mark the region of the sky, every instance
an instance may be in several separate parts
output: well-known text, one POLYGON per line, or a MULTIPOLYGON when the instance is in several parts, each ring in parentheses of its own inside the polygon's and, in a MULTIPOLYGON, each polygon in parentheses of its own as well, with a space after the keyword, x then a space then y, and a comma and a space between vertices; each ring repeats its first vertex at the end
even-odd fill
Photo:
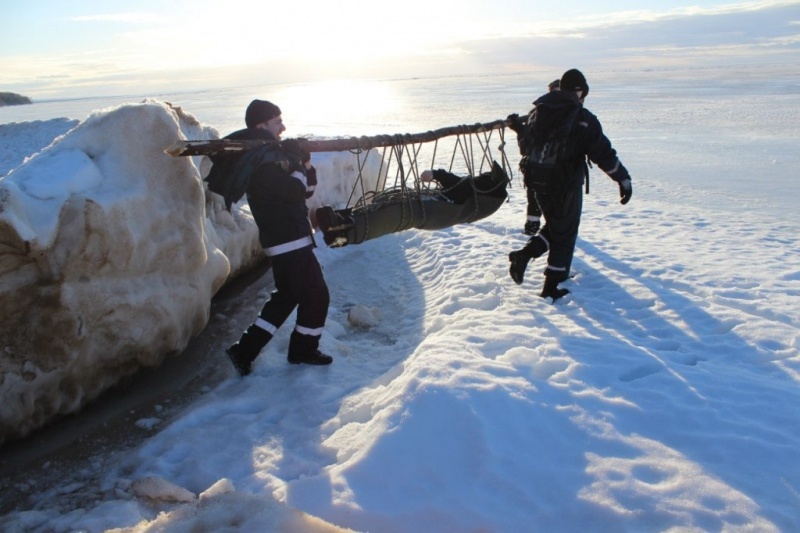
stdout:
MULTIPOLYGON (((121 432, 141 435, 141 445, 120 450, 98 445, 84 462, 50 460, 35 464, 12 482, 0 478, 0 498, 15 498, 19 506, 0 518, 3 531, 98 532, 120 527, 124 532, 265 531, 489 532, 550 531, 797 531, 800 527, 800 245, 797 209, 775 210, 774 205, 796 195, 797 151, 776 146, 777 139, 798 139, 799 92, 789 93, 720 69, 734 80, 736 90, 707 94, 700 85, 638 93, 610 92, 603 97, 603 119, 634 178, 633 200, 620 206, 616 185, 594 168, 567 296, 554 304, 538 297, 543 262, 531 264, 521 287, 509 280, 507 252, 522 246, 525 196, 519 185, 510 189, 510 201, 489 218, 439 231, 403 231, 351 246, 327 248, 317 234, 317 253, 332 293, 321 349, 335 358, 330 367, 294 367, 285 360, 293 316, 256 360, 252 376, 238 377, 219 349, 238 336, 272 291, 267 280, 209 317, 209 350, 217 352, 219 379, 183 410, 169 411, 170 396, 150 411, 130 413, 121 432), (693 176, 693 186, 681 185, 675 176, 693 176), (723 184, 711 194, 705 184, 723 184)), ((70 131, 61 141, 0 180, 2 242, 14 246, 9 228, 39 227, 28 252, 10 255, 54 268, 66 260, 62 305, 96 289, 115 297, 89 299, 81 330, 92 332, 88 312, 105 301, 115 312, 97 309, 98 319, 117 318, 122 326, 101 332, 105 340, 149 331, 136 313, 143 303, 167 299, 189 276, 177 257, 203 240, 216 269, 222 252, 234 266, 242 263, 232 244, 247 240, 247 207, 238 203, 231 217, 204 203, 199 183, 201 159, 169 159, 161 151, 179 126, 195 137, 203 133, 158 102, 102 110, 78 126, 60 119, 0 125, 13 162, 42 149, 45 139, 70 131), (182 246, 167 238, 171 224, 181 224, 182 246), (137 246, 128 246, 127 235, 141 236, 137 246)), ((17 398, 59 393, 62 406, 91 389, 51 384, 61 365, 49 362, 44 358, 3 370, 3 391, 19 386, 17 398)), ((314 201, 333 202, 340 197, 346 154, 313 154, 321 178, 314 201)), ((115 368, 108 355, 129 357, 138 350, 107 350, 83 357, 73 379, 96 380, 88 369, 115 368)), ((16 286, 8 276, 29 280, 30 269, 17 268, 2 279, 5 292, 16 286)), ((192 292, 207 292, 210 276, 191 276, 192 292)), ((173 309, 172 319, 191 321, 194 314, 173 309)), ((17 364, 7 347, 0 361, 17 364)), ((462 108, 442 124, 456 124, 462 108)), ((57 405, 57 398, 27 405, 57 405)), ((796 74, 779 82, 796 85, 796 74)))
POLYGON ((97 96, 249 85, 290 83, 345 78, 380 78, 515 72, 571 63, 620 68, 685 65, 689 62, 729 63, 757 61, 768 53, 771 60, 797 62, 800 21, 800 2, 784 0, 679 2, 503 0, 496 2, 406 0, 389 10, 354 0, 331 3, 304 0, 276 3, 243 0, 228 8, 209 0, 164 2, 129 0, 117 2, 44 0, 32 2, 3 2, 0 23, 0 66, 3 72, 1 91, 15 92, 37 99, 97 96))

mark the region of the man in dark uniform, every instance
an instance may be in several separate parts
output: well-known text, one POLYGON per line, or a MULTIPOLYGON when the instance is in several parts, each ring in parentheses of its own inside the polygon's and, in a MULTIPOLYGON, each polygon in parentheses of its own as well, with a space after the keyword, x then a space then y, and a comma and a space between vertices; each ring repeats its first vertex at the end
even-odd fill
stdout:
POLYGON ((310 154, 300 149, 296 141, 279 142, 285 129, 280 109, 269 101, 255 100, 248 105, 245 118, 247 128, 231 134, 225 138, 240 140, 261 139, 269 141, 250 157, 246 195, 252 214, 259 229, 260 243, 270 260, 275 283, 275 290, 255 320, 245 331, 238 341, 225 351, 242 377, 250 373, 252 363, 290 314, 297 308, 296 324, 291 336, 288 351, 288 362, 294 364, 326 365, 332 363, 332 357, 319 351, 318 347, 329 307, 329 292, 320 266, 313 251, 315 245, 306 202, 316 184, 316 171, 310 162, 310 154))
POLYGON ((545 224, 539 233, 531 237, 524 248, 509 253, 510 268, 509 273, 515 283, 521 284, 529 261, 548 253, 548 262, 545 272, 545 283, 539 296, 555 300, 569 293, 567 289, 559 288, 558 284, 569 277, 581 216, 583 196, 583 185, 588 175, 586 158, 593 162, 611 178, 618 183, 621 203, 626 205, 632 196, 631 176, 620 161, 608 138, 603 134, 602 127, 596 116, 582 106, 589 91, 589 87, 583 74, 577 68, 565 72, 560 81, 560 90, 548 92, 534 102, 536 113, 565 114, 566 109, 579 106, 575 128, 569 138, 573 145, 570 153, 576 158, 573 175, 569 176, 565 185, 557 190, 536 191, 536 197, 545 219, 545 224))
MULTIPOLYGON (((527 204, 526 213, 526 220, 524 226, 524 233, 529 236, 533 236, 540 230, 542 213, 537 200, 534 188, 526 185, 527 204)), ((559 91, 560 79, 557 79, 548 84, 548 91, 559 91)), ((522 123, 512 124, 513 129, 519 134, 522 130, 522 123)))

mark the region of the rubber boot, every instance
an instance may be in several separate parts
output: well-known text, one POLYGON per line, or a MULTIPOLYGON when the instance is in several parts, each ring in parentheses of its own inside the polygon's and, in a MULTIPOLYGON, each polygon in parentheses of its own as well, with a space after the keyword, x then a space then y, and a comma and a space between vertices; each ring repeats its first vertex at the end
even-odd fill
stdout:
POLYGON ((509 259, 510 263, 509 272, 510 276, 515 283, 519 285, 523 284, 523 278, 528 264, 532 257, 528 251, 524 248, 520 250, 509 252, 509 259))
POLYGON ((522 284, 525 271, 530 260, 540 257, 549 250, 549 243, 545 236, 539 233, 529 239, 528 243, 520 250, 514 251, 509 254, 509 259, 510 263, 509 273, 513 281, 518 285, 522 284))
POLYGON ((272 334, 252 323, 243 334, 239 341, 228 348, 226 351, 234 366, 241 376, 249 375, 251 372, 252 363, 266 344, 271 340, 272 334))
POLYGON ((552 276, 545 276, 545 280, 543 288, 539 296, 543 298, 552 298, 554 302, 569 293, 569 290, 557 287, 561 280, 560 280, 552 276))
POLYGON ((315 336, 303 335, 295 330, 291 333, 288 355, 288 362, 291 364, 326 365, 332 364, 333 358, 319 351, 318 347, 320 336, 315 336))

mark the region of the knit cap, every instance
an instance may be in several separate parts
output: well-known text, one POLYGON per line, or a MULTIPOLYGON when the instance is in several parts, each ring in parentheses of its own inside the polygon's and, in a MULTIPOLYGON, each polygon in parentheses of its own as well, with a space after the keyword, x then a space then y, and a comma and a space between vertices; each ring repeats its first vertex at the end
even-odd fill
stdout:
POLYGON ((585 76, 577 69, 571 69, 564 73, 560 81, 560 90, 567 91, 583 91, 582 97, 588 96, 589 88, 585 76))
POLYGON ((248 106, 246 110, 245 119, 246 126, 250 128, 254 127, 261 123, 266 122, 281 114, 280 108, 268 101, 255 99, 248 106))

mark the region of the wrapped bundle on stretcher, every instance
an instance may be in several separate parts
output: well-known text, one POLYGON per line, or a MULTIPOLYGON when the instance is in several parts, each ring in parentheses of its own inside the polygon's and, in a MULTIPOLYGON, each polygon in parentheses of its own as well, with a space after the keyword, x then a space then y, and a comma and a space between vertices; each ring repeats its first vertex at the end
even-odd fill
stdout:
POLYGON ((323 232, 325 242, 331 247, 338 247, 350 244, 357 244, 389 234, 411 229, 438 230, 483 219, 495 213, 507 198, 508 175, 497 162, 493 162, 492 170, 474 177, 461 177, 441 169, 432 171, 432 180, 436 182, 436 187, 415 189, 403 188, 384 190, 372 196, 369 202, 351 209, 334 210, 330 205, 318 208, 315 213, 317 224, 323 232))

